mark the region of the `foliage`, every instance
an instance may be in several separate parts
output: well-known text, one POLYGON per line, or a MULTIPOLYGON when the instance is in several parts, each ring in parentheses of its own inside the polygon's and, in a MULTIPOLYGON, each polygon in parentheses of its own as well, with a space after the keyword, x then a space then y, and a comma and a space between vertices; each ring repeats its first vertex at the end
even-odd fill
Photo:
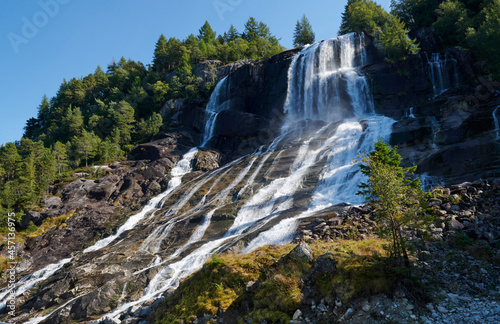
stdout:
POLYGON ((401 19, 411 30, 415 30, 419 28, 430 27, 437 17, 436 9, 437 9, 442 0, 391 0, 391 13, 401 19))
POLYGON ((482 20, 477 28, 470 27, 467 31, 466 41, 469 46, 476 51, 481 58, 488 60, 496 78, 500 80, 500 42, 498 41, 500 38, 500 0, 492 0, 490 4, 483 9, 477 16, 481 16, 482 20))
POLYGON ((384 228, 388 230, 392 241, 389 248, 392 257, 398 266, 409 266, 409 259, 407 249, 407 241, 403 232, 405 227, 421 227, 425 225, 426 217, 423 216, 423 205, 424 195, 420 188, 420 179, 408 180, 408 176, 412 175, 416 167, 404 168, 400 166, 401 158, 396 149, 391 147, 379 140, 375 145, 375 150, 362 160, 365 164, 361 168, 362 172, 369 177, 368 182, 360 185, 361 191, 357 194, 361 194, 370 204, 374 206, 376 215, 383 223, 384 228))
POLYGON ((408 38, 408 32, 402 20, 386 12, 382 7, 371 0, 349 0, 342 17, 342 22, 339 34, 343 34, 353 32, 362 32, 376 37, 377 42, 380 46, 387 59, 394 61, 405 59, 409 55, 418 53, 419 49, 415 41, 408 38))
POLYGON ((405 59, 410 54, 417 54, 419 51, 418 45, 415 44, 415 40, 411 40, 408 36, 408 32, 400 19, 396 17, 392 17, 387 23, 380 34, 379 41, 382 51, 389 60, 397 61, 405 59))
POLYGON ((371 0, 349 0, 342 15, 342 19, 339 34, 341 35, 353 32, 363 32, 370 35, 375 35, 376 31, 385 25, 389 18, 389 15, 382 7, 371 0))
POLYGON ((391 0, 392 14, 398 17, 414 32, 424 28, 431 27, 440 40, 441 46, 458 46, 471 49, 479 59, 488 61, 490 67, 495 78, 500 78, 500 46, 498 41, 500 34, 500 0, 445 0, 391 0))
POLYGON ((11 213, 15 212, 18 219, 27 211, 37 206, 40 201, 40 197, 48 193, 49 187, 54 180, 57 172, 55 156, 50 148, 45 148, 41 141, 35 142, 24 137, 18 144, 10 143, 0 146, 0 210, 3 211, 0 217, 0 227, 4 227, 7 219, 7 213, 11 213))
POLYGON ((226 314, 233 314, 241 323, 246 318, 251 318, 258 323, 264 321, 276 323, 281 321, 288 323, 296 310, 307 296, 308 292, 314 291, 314 298, 321 297, 332 299, 339 298, 346 304, 355 298, 370 294, 391 293, 398 285, 398 274, 387 268, 384 262, 386 251, 382 248, 388 242, 383 239, 367 239, 358 241, 340 240, 333 242, 318 241, 310 244, 314 255, 318 256, 329 252, 336 265, 336 273, 311 276, 311 264, 289 260, 284 263, 275 261, 288 253, 295 247, 291 244, 280 246, 265 246, 247 254, 239 254, 227 253, 213 258, 206 263, 200 271, 196 272, 182 282, 175 292, 167 297, 155 310, 153 316, 154 323, 176 323, 187 322, 199 316, 219 314, 219 310, 227 311, 226 314), (246 292, 246 286, 249 281, 257 282, 258 288, 250 292, 246 292), (240 306, 244 303, 249 306, 245 311, 240 306))
POLYGON ((441 37, 445 45, 451 46, 460 43, 461 40, 465 38, 466 32, 469 25, 469 19, 464 4, 456 0, 448 0, 441 3, 436 11, 438 18, 432 25, 437 35, 441 37))
POLYGON ((315 35, 310 24, 308 19, 305 15, 305 13, 301 19, 302 20, 298 20, 294 31, 294 46, 296 47, 314 43, 315 39, 315 35))

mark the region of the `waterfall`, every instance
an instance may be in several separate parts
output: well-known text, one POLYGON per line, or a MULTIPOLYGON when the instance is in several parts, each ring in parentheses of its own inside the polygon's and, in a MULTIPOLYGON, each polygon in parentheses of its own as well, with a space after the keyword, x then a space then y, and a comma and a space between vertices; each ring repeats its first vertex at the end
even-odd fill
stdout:
POLYGON ((438 135, 441 130, 441 127, 439 123, 435 117, 434 116, 430 116, 426 118, 426 123, 431 126, 432 132, 432 141, 431 145, 434 150, 437 150, 438 148, 437 141, 438 135))
POLYGON ((460 82, 458 70, 457 61, 448 54, 440 55, 440 53, 432 53, 430 59, 428 56, 426 52, 428 63, 428 67, 430 78, 433 87, 434 95, 435 97, 443 93, 449 89, 458 87, 460 82))
POLYGON ((412 119, 416 119, 416 117, 413 112, 414 107, 410 107, 408 111, 406 112, 405 113, 405 117, 408 118, 412 119))
MULTIPOLYGON (((310 45, 293 57, 288 73, 288 91, 283 109, 286 114, 279 136, 267 147, 262 147, 252 154, 240 158, 218 169, 199 176, 184 186, 178 186, 181 176, 190 170, 191 159, 196 155, 196 148, 186 154, 172 171, 173 186, 180 189, 167 193, 173 202, 159 215, 147 211, 135 221, 149 226, 134 229, 136 223, 128 227, 142 239, 138 250, 150 252, 151 259, 148 266, 140 265, 131 274, 135 276, 153 268, 154 275, 143 292, 143 296, 119 306, 102 317, 115 318, 132 307, 156 298, 169 289, 175 289, 180 281, 201 268, 212 254, 221 252, 246 237, 249 242, 244 253, 267 244, 290 242, 293 237, 300 218, 311 216, 316 212, 340 203, 361 204, 364 200, 356 194, 359 183, 365 179, 359 169, 359 154, 373 151, 373 143, 379 139, 388 140, 394 120, 376 114, 368 83, 361 69, 368 64, 367 43, 363 35, 353 33, 310 45), (220 232, 211 230, 212 223, 229 209, 234 210, 234 221, 220 232), (191 231, 190 236, 182 235, 168 248, 161 248, 174 239, 172 234, 181 226, 191 231), (188 225, 194 219, 199 219, 198 224, 188 225), (309 199, 296 199, 306 194, 309 199)), ((203 147, 213 138, 217 114, 229 107, 227 95, 228 81, 224 78, 217 85, 207 106, 203 139, 203 147)), ((115 240, 117 236, 87 251, 95 251, 115 240)))
MULTIPOLYGON (((161 201, 167 196, 181 183, 182 176, 191 171, 191 162, 198 150, 194 148, 187 152, 183 157, 174 167, 171 171, 172 178, 169 182, 167 190, 159 195, 151 199, 143 208, 139 213, 132 216, 118 229, 115 234, 98 241, 93 245, 84 250, 82 253, 87 253, 99 250, 111 243, 123 233, 132 229, 147 215, 161 208, 161 201)), ((42 269, 31 274, 17 282, 15 289, 15 296, 19 296, 39 283, 45 280, 54 274, 66 264, 72 261, 72 258, 66 258, 54 264, 50 264, 42 269)), ((0 309, 4 308, 8 299, 10 298, 10 289, 5 288, 0 291, 0 309)))
POLYGON ((222 110, 229 109, 229 101, 225 100, 227 96, 229 82, 227 82, 228 77, 226 76, 219 82, 217 84, 214 90, 211 95, 210 99, 205 110, 205 124, 203 136, 202 147, 205 147, 208 143, 209 140, 213 137, 215 128, 216 120, 218 115, 222 110))
POLYGON ((500 106, 496 106, 498 107, 494 110, 492 115, 493 115, 494 124, 496 136, 495 138, 498 142, 500 139, 500 128, 499 121, 497 115, 498 110, 500 107, 500 106))
MULTIPOLYGON (((288 129, 295 127, 297 120, 312 118, 330 122, 325 127, 335 127, 334 131, 318 150, 306 148, 307 160, 303 161, 301 167, 306 170, 312 167, 309 162, 325 161, 317 184, 307 210, 292 218, 284 219, 270 229, 261 233, 249 243, 244 252, 249 252, 263 245, 288 243, 292 238, 300 218, 310 216, 315 212, 343 202, 358 204, 363 203, 363 199, 355 194, 359 190, 357 186, 364 178, 357 165, 351 162, 358 160, 357 155, 373 150, 373 143, 379 139, 388 141, 394 120, 374 113, 373 103, 366 79, 359 69, 367 63, 363 34, 350 34, 315 44, 303 50, 292 63, 289 72, 289 84, 286 109, 288 117, 283 128, 288 129), (338 47, 344 50, 340 56, 336 56, 338 47)), ((307 141, 317 141, 324 130, 320 130, 307 141)))

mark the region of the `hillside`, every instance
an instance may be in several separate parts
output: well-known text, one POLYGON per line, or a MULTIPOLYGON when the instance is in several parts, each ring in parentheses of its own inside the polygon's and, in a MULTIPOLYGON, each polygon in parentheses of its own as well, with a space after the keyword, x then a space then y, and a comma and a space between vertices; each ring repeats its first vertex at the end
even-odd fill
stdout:
MULTIPOLYGON (((416 34, 418 42, 411 40, 399 26, 401 15, 410 11, 381 12, 373 24, 357 24, 354 6, 373 6, 372 1, 356 0, 347 2, 341 36, 284 51, 265 25, 249 18, 245 33, 217 38, 206 22, 197 37, 181 41, 159 37, 153 66, 148 69, 136 62, 123 60, 103 71, 63 84, 56 97, 43 100, 38 117, 29 122, 22 143, 2 146, 2 182, 18 190, 2 194, 2 208, 14 208, 18 218, 7 223, 7 233, 16 226, 15 242, 6 234, 2 248, 2 275, 8 278, 11 255, 15 260, 16 287, 13 300, 8 286, 0 291, 0 320, 18 323, 126 323, 157 322, 279 323, 359 323, 456 321, 460 319, 493 323, 499 321, 500 151, 498 114, 500 86, 495 77, 495 65, 482 59, 491 55, 476 48, 464 49, 440 35, 440 15, 432 25, 414 26, 408 35, 416 34), (415 207, 416 228, 404 223, 398 229, 408 244, 407 264, 395 266, 394 245, 379 202, 357 194, 362 182, 372 183, 374 171, 366 172, 359 166, 369 162, 378 140, 397 147, 397 165, 390 165, 406 190, 419 182, 408 175, 413 164, 426 194, 415 188, 419 198, 392 200, 398 211, 415 207), (243 56, 221 58, 223 48, 265 40, 268 52, 235 50, 243 56), (403 53, 386 44, 384 33, 402 33, 403 53), (193 46, 185 55, 175 56, 175 48, 193 46), (13 315, 9 313, 10 299, 14 301, 13 315)), ((468 14, 479 38, 498 2, 493 2, 468 14)))

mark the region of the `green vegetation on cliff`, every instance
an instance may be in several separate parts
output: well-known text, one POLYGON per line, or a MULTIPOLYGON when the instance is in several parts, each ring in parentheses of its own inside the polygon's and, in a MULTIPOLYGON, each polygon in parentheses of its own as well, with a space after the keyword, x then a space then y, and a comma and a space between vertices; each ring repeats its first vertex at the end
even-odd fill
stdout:
POLYGON ((432 28, 442 47, 457 46, 472 49, 479 58, 487 61, 495 76, 500 78, 500 44, 498 40, 500 36, 500 0, 489 0, 483 1, 475 0, 392 0, 391 6, 393 15, 398 17, 415 33, 425 28, 432 28))
MULTIPOLYGON (((252 17, 246 22, 244 31, 240 34, 232 25, 229 31, 217 36, 207 21, 201 28, 197 36, 192 34, 183 40, 160 36, 156 45, 151 66, 123 58, 110 64, 105 71, 99 65, 94 72, 83 77, 64 80, 55 96, 51 98, 44 96, 39 107, 37 116, 29 119, 26 123, 23 139, 15 143, 8 143, 0 147, 0 222, 0 229, 5 226, 6 210, 16 213, 18 219, 28 210, 36 209, 53 184, 71 179, 70 174, 82 167, 124 159, 126 155, 134 145, 148 141, 163 128, 169 126, 169 120, 163 120, 160 110, 168 100, 177 98, 194 99, 208 99, 217 78, 215 70, 204 80, 194 74, 193 67, 204 60, 220 60, 224 64, 243 59, 258 59, 276 54, 284 50, 267 25, 252 17)), ((162 115, 168 118, 168 113, 162 115)))
POLYGON ((305 13, 301 19, 297 21, 294 33, 294 46, 302 46, 307 44, 311 44, 315 42, 315 35, 313 31, 308 19, 306 18, 305 13))
POLYGON ((382 7, 371 0, 349 0, 342 15, 342 23, 339 32, 340 35, 352 32, 362 32, 375 37, 387 59, 396 61, 405 59, 408 55, 418 53, 419 49, 415 40, 411 40, 408 36, 408 31, 402 21, 398 18, 385 11, 382 7))
POLYGON ((153 315, 155 323, 187 323, 198 317, 219 315, 224 312, 230 322, 244 323, 246 319, 252 319, 252 324, 267 321, 288 323, 297 309, 313 294, 320 294, 327 301, 341 300, 345 303, 364 294, 388 293, 397 287, 394 273, 385 270, 383 263, 386 254, 383 247, 388 242, 380 239, 369 239, 361 241, 341 240, 330 243, 319 241, 310 245, 317 263, 325 262, 322 269, 303 259, 288 256, 294 245, 290 244, 282 246, 266 246, 248 254, 225 254, 215 257, 206 263, 202 269, 186 279, 175 292, 167 297, 153 315))

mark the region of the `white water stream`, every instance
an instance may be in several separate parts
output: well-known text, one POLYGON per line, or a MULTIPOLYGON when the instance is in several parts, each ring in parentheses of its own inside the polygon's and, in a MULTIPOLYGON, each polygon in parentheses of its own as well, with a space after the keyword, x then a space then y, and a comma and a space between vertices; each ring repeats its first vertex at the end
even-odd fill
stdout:
MULTIPOLYGON (((293 58, 288 74, 288 93, 284 110, 287 114, 280 136, 264 151, 262 147, 256 152, 200 177, 191 187, 185 190, 161 218, 155 217, 150 235, 142 242, 141 250, 156 254, 155 262, 143 269, 138 269, 133 275, 141 273, 148 269, 159 268, 144 290, 141 298, 120 305, 105 317, 116 317, 131 307, 158 297, 169 289, 175 289, 181 280, 201 268, 210 257, 246 235, 255 234, 254 239, 246 246, 245 253, 267 244, 288 242, 294 233, 300 218, 309 216, 316 211, 341 203, 359 204, 363 202, 357 194, 357 185, 364 179, 356 162, 358 154, 372 151, 374 142, 380 138, 387 140, 392 128, 392 119, 375 114, 368 84, 360 68, 367 64, 364 35, 350 34, 311 45, 293 58), (163 255, 162 244, 169 236, 174 226, 194 215, 202 216, 201 221, 189 237, 168 256, 163 255), (246 199, 238 209, 234 221, 222 235, 209 240, 205 238, 213 217, 220 209, 242 198, 246 199), (288 216, 298 207, 296 197, 306 185, 313 186, 313 193, 307 205, 296 211, 292 218, 278 219, 286 211, 288 216), (282 161, 289 161, 289 170, 283 170, 281 166, 282 161), (216 189, 224 180, 226 184, 222 190, 216 189), (316 183, 310 184, 312 178, 316 179, 316 183), (257 235, 266 226, 266 230, 257 235)), ((217 86, 207 106, 205 131, 202 146, 206 145, 213 136, 217 113, 228 108, 227 101, 221 101, 228 82, 225 78, 217 86)), ((144 208, 149 208, 131 221, 123 231, 83 252, 95 251, 107 245, 125 231, 134 228, 146 215, 151 213, 170 191, 144 208)), ((178 163, 180 177, 190 170, 189 166, 196 153, 194 148, 178 163)))
POLYGON ((432 53, 430 58, 427 57, 429 69, 430 76, 433 87, 435 97, 443 93, 449 89, 459 87, 459 76, 457 64, 456 60, 447 54, 441 56, 440 53, 432 53))
MULTIPOLYGON (((99 250, 108 245, 123 233, 132 229, 148 214, 157 210, 162 207, 161 203, 163 199, 171 193, 176 187, 180 185, 182 176, 192 171, 191 162, 198 151, 195 147, 183 156, 183 157, 174 167, 171 171, 171 179, 168 185, 168 189, 164 192, 150 200, 139 213, 132 216, 118 229, 115 234, 98 241, 93 245, 84 250, 82 253, 87 253, 99 250)), ((47 279, 72 260, 72 258, 66 258, 54 264, 50 264, 18 281, 14 290, 14 294, 12 294, 10 289, 5 288, 0 291, 0 309, 5 308, 7 300, 14 296, 18 296, 32 288, 39 283, 47 279)))
POLYGON ((227 76, 217 84, 214 90, 211 95, 210 99, 205 110, 205 124, 203 140, 201 146, 204 147, 208 144, 209 140, 213 137, 216 123, 217 116, 222 110, 229 109, 229 101, 225 101, 221 102, 223 95, 228 93, 228 87, 227 76))
POLYGON ((500 139, 500 126, 499 121, 497 115, 498 110, 500 107, 499 105, 493 112, 492 116, 493 116, 495 130, 496 136, 496 140, 499 141, 500 139))

